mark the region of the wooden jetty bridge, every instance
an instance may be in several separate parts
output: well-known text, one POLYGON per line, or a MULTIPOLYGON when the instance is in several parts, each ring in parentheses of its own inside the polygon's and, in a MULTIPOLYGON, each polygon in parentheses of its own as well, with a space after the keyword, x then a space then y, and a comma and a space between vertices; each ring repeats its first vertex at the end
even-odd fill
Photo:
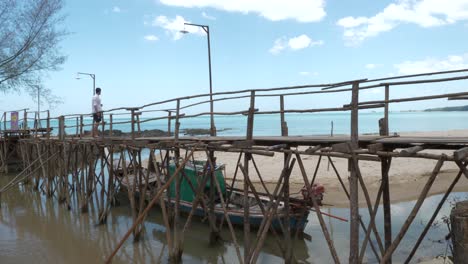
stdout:
MULTIPOLYGON (((317 218, 334 262, 361 263, 368 252, 381 263, 391 263, 393 255, 412 224, 444 163, 455 163, 459 170, 437 207, 433 208, 432 216, 407 257, 406 262, 411 260, 449 194, 462 176, 468 177, 468 137, 405 137, 390 133, 389 106, 393 104, 438 99, 460 100, 468 99, 468 92, 447 93, 405 98, 390 98, 391 88, 417 89, 428 84, 442 92, 448 85, 466 85, 468 69, 374 79, 362 79, 336 83, 246 90, 189 96, 156 102, 141 106, 112 109, 103 112, 105 121, 100 124, 100 137, 94 138, 85 130, 93 128, 88 114, 78 114, 50 117, 49 112, 30 112, 26 109, 14 112, 22 126, 14 128, 10 126, 10 112, 5 112, 1 118, 0 171, 11 172, 14 159, 20 163, 22 171, 8 184, 0 188, 0 197, 16 184, 25 184, 71 209, 86 213, 89 204, 95 202, 99 211, 98 224, 105 224, 118 192, 125 190, 130 202, 133 225, 122 237, 115 250, 106 257, 106 262, 111 262, 121 246, 131 235, 136 241, 144 231, 144 222, 150 208, 161 211, 166 229, 166 242, 171 262, 179 262, 183 253, 184 234, 188 231, 196 209, 199 205, 205 208, 213 242, 219 237, 219 230, 227 225, 231 235, 230 239, 235 247, 239 263, 256 263, 268 232, 272 234, 286 263, 295 262, 294 249, 291 242, 298 239, 299 233, 290 231, 289 216, 291 204, 290 174, 293 168, 299 167, 306 192, 312 189, 313 184, 321 179, 318 173, 320 158, 313 168, 304 167, 303 159, 308 156, 324 157, 330 161, 343 191, 349 199, 349 259, 340 259, 314 193, 309 191, 310 207, 302 207, 314 210, 311 216, 317 218), (393 192, 389 187, 389 176, 392 160, 396 158, 428 159, 437 161, 412 210, 396 236, 392 234, 391 197, 393 192), (216 156, 220 152, 233 152, 238 154, 237 164, 231 184, 241 190, 245 197, 250 196, 261 206, 260 196, 268 196, 269 202, 261 207, 263 219, 258 229, 253 230, 249 221, 250 210, 248 198, 243 200, 243 237, 237 237, 228 214, 230 198, 216 195, 221 192, 220 184, 215 176, 216 156), (350 114, 349 135, 316 136, 312 135, 289 136, 287 114, 315 113, 319 112, 345 112, 350 114), (191 187, 196 196, 191 210, 187 217, 181 217, 181 199, 180 188, 186 165, 195 161, 195 154, 203 155, 206 162, 198 183, 191 187), (291 109, 285 107, 285 98, 323 96, 349 98, 349 104, 337 106, 333 108, 291 109), (278 171, 273 190, 266 187, 256 161, 257 156, 271 157, 275 155, 284 155, 283 169, 278 171), (375 201, 371 199, 360 170, 360 160, 381 163, 381 183, 375 201), (244 115, 246 136, 217 136, 215 117, 244 115), (364 135, 359 133, 359 109, 383 109, 382 117, 377 125, 380 134, 364 135), (198 116, 210 116, 210 136, 181 136, 180 128, 184 121, 198 116), (260 136, 254 135, 255 117, 266 114, 279 116, 280 135, 260 136), (240 102, 247 107, 236 112, 193 112, 208 104, 212 110, 214 103, 240 102), (145 136, 141 128, 144 123, 167 120, 167 135, 145 136), (384 99, 371 101, 361 101, 360 93, 370 89, 384 89, 384 99), (348 160, 349 177, 345 180, 336 169, 331 157, 348 160), (287 222, 282 223, 280 232, 273 230, 272 224, 278 216, 279 205, 285 208, 287 222), (278 109, 262 112, 259 100, 278 100, 278 109), (219 199, 225 218, 216 222, 214 212, 215 199, 219 199), (384 222, 383 231, 376 227, 376 214, 382 203, 384 222), (168 196, 171 182, 175 182, 175 197, 168 196), (367 222, 360 217, 360 211, 368 211, 370 218, 367 222), (130 132, 124 136, 115 135, 117 127, 130 132), (440 155, 422 151, 431 149, 444 150, 440 155), (78 199, 79 208, 71 208, 71 199, 78 199), (209 192, 197 186, 205 186, 207 181, 211 182, 209 192), (252 183, 252 178, 260 178, 260 188, 252 183), (365 200, 365 208, 359 208, 359 200, 365 200), (157 183, 151 185, 151 176, 155 174, 157 183), (257 232, 255 238, 251 239, 250 232, 257 232), (174 171, 170 170, 170 163, 174 163, 174 171), (243 248, 238 244, 243 239, 243 248), (158 210, 152 207, 158 203, 158 210)), ((315 124, 301 124, 305 127, 315 124)))

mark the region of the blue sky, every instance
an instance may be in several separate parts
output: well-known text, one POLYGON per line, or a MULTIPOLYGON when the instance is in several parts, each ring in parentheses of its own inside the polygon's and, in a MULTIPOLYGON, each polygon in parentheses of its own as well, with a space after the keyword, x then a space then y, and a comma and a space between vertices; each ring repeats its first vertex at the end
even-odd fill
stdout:
MULTIPOLYGON (((91 111, 92 80, 84 76, 79 80, 75 79, 77 71, 96 74, 96 84, 103 89, 104 109, 122 106, 137 106, 165 99, 209 92, 206 33, 195 27, 185 27, 191 34, 180 35, 184 22, 210 25, 213 86, 215 92, 246 89, 335 82, 353 79, 382 77, 432 71, 468 68, 468 0, 424 0, 378 1, 366 0, 346 1, 294 0, 140 0, 136 1, 114 0, 67 0, 64 12, 67 16, 64 27, 71 33, 62 43, 62 51, 69 57, 60 71, 50 73, 44 84, 65 101, 53 110, 53 114, 87 113, 91 111)), ((286 98, 286 108, 337 107, 349 102, 348 96, 325 96, 295 97, 286 98)), ((449 84, 443 87, 395 88, 391 94, 393 98, 425 94, 464 91, 461 85, 449 84)), ((0 110, 29 107, 35 109, 36 105, 27 95, 5 94, 0 100, 0 110)), ((466 102, 437 100, 416 105, 404 104, 392 106, 393 110, 420 109, 442 105, 460 105, 466 102)), ((383 99, 382 91, 378 89, 364 92, 360 99, 383 99)), ((238 107, 237 103, 215 103, 215 110, 229 110, 238 107)), ((277 101, 262 101, 262 110, 278 108, 277 101)))

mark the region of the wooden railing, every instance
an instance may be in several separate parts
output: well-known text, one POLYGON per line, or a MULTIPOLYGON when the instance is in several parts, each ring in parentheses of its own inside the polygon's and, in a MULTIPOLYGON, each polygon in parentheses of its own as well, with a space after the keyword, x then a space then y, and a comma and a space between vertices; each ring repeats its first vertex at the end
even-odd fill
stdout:
MULTIPOLYGON (((178 137, 181 121, 190 118, 213 115, 218 116, 247 115, 247 122, 245 126, 246 138, 253 134, 254 127, 253 122, 255 115, 279 114, 281 135, 288 136, 288 127, 285 114, 296 113, 341 112, 349 111, 351 116, 350 135, 359 135, 357 124, 358 120, 355 116, 359 110, 383 108, 383 116, 380 122, 380 134, 389 135, 389 106, 394 103, 411 102, 445 98, 449 100, 459 100, 468 99, 468 92, 446 93, 404 98, 390 98, 390 89, 397 86, 445 83, 468 80, 467 69, 458 70, 399 76, 375 79, 361 79, 335 83, 281 87, 261 89, 252 89, 212 93, 213 101, 209 100, 210 94, 201 94, 170 99, 132 107, 121 107, 103 111, 103 121, 100 125, 101 132, 108 130, 108 135, 112 136, 116 126, 123 127, 125 131, 128 131, 133 139, 141 135, 141 124, 162 120, 167 120, 167 135, 170 136, 174 130, 174 137, 178 137), (284 99, 296 96, 322 95, 343 97, 344 93, 346 98, 352 97, 349 103, 333 107, 321 108, 286 108, 284 99), (246 109, 241 109, 237 111, 192 111, 196 108, 213 103, 222 103, 239 100, 243 102, 238 105, 246 105, 246 109), (383 88, 385 92, 382 100, 359 101, 359 95, 361 90, 383 88), (279 106, 277 110, 262 110, 259 100, 273 98, 278 98, 279 106), (428 78, 428 76, 439 76, 449 74, 454 76, 439 78, 428 78), (424 79, 413 80, 417 77, 424 77, 424 79), (163 115, 154 115, 161 112, 163 115)), ((92 129, 92 113, 80 114, 71 114, 54 117, 50 117, 49 110, 46 117, 40 118, 38 112, 29 112, 25 109, 16 110, 24 115, 19 121, 23 130, 32 129, 29 125, 33 119, 36 124, 46 123, 45 129, 58 136, 61 131, 69 136, 80 137, 85 136, 85 131, 92 129), (34 118, 28 118, 28 114, 34 114, 34 118), (59 125, 61 119, 63 124, 59 125)), ((0 120, 0 129, 7 130, 7 124, 11 121, 6 118, 12 111, 4 112, 0 120)))

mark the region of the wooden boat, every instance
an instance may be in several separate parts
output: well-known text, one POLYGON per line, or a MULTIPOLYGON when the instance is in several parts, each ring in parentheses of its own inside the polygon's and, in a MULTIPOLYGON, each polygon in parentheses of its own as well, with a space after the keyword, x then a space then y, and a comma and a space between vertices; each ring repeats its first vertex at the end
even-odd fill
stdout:
MULTIPOLYGON (((214 184, 214 214, 217 221, 221 221, 225 216, 221 201, 221 196, 224 198, 227 214, 230 220, 233 225, 244 225, 244 210, 245 198, 249 207, 249 223, 253 229, 259 228, 264 218, 263 210, 273 206, 280 199, 277 206, 275 216, 271 223, 272 228, 276 230, 282 230, 281 226, 289 223, 291 231, 303 231, 307 223, 307 218, 312 207, 311 193, 315 195, 317 203, 320 205, 323 198, 324 187, 318 184, 314 184, 310 191, 302 189, 302 197, 289 197, 289 220, 287 220, 288 215, 283 198, 273 197, 265 193, 258 193, 258 198, 257 200, 252 192, 246 198, 243 191, 227 185, 223 173, 224 164, 215 165, 214 176, 219 184, 220 193, 214 184)), ((187 162, 184 169, 180 176, 180 211, 188 215, 192 210, 193 204, 196 199, 196 194, 200 184, 205 180, 205 184, 202 190, 204 203, 198 203, 193 213, 194 216, 204 218, 208 216, 208 212, 211 182, 209 175, 205 179, 206 172, 210 170, 206 164, 206 161, 187 162)), ((147 186, 146 190, 148 199, 154 195, 158 185, 164 183, 163 176, 159 173, 149 171, 145 168, 141 168, 141 175, 148 175, 148 184, 146 184, 145 177, 141 177, 144 182, 135 186, 135 195, 139 196, 139 186, 147 186)), ((138 182, 139 177, 135 178, 135 175, 130 168, 125 178, 122 172, 118 173, 123 188, 133 188, 133 184, 138 182)), ((164 196, 167 204, 175 205, 176 191, 176 182, 174 179, 164 196)), ((169 175, 175 173, 175 164, 172 160, 169 166, 169 175)))

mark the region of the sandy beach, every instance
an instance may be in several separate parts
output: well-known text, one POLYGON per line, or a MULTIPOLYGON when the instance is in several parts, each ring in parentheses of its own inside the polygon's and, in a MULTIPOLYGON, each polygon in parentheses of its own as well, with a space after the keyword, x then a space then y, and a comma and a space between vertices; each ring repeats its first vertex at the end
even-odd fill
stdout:
MULTIPOLYGON (((418 158, 393 158, 389 175, 392 201, 406 201, 416 199, 419 195, 432 171, 438 161, 418 158)), ((331 165, 326 157, 322 157, 318 171, 316 181, 324 185, 326 190, 324 204, 340 207, 347 207, 349 203, 347 198, 331 165)), ((265 183, 269 189, 273 190, 282 170, 284 156, 277 152, 274 157, 254 155, 254 159, 265 183)), ((381 167, 380 162, 370 161, 360 161, 359 163, 362 175, 373 202, 380 186, 381 176, 381 167)), ((430 194, 444 193, 459 171, 456 163, 447 161, 442 167, 431 189, 430 194)), ((233 178, 239 153, 216 152, 217 161, 225 164, 226 179, 228 183, 233 178)), ((461 137, 468 136, 468 130, 452 130, 448 131, 403 133, 399 135, 404 136, 434 137, 438 136, 451 137, 461 137)), ((296 163, 290 178, 291 186, 291 193, 299 194, 304 182, 299 168, 296 163)), ((342 158, 331 158, 344 182, 347 186, 349 176, 347 160, 342 158)), ((303 155, 302 158, 309 180, 313 177, 319 157, 303 155)), ((462 191, 468 192, 468 179, 462 175, 453 192, 462 191)), ((258 185, 257 191, 262 191, 263 188, 252 164, 249 169, 252 181, 258 185)), ((453 150, 431 150, 422 152, 428 153, 453 155, 453 150)), ((365 204, 364 196, 361 191, 359 198, 361 206, 365 204)), ((200 152, 196 154, 196 158, 205 159, 206 155, 200 152)), ((235 181, 242 181, 243 177, 239 172, 235 181)))

